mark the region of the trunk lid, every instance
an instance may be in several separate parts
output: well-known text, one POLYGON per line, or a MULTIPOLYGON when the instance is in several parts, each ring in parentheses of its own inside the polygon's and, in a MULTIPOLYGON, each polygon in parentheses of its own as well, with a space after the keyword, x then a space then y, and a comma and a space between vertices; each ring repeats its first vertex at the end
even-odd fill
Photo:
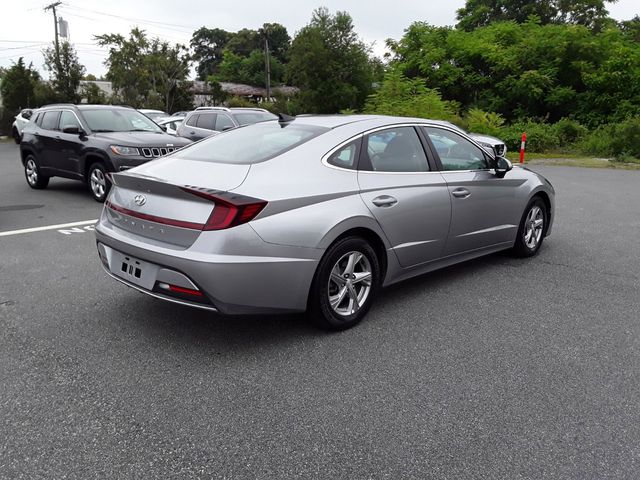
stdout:
POLYGON ((194 190, 212 194, 226 192, 242 184, 250 169, 250 165, 234 165, 184 160, 168 157, 141 166, 123 173, 112 174, 112 188, 105 206, 105 212, 110 223, 119 228, 138 236, 147 238, 158 242, 186 248, 193 244, 200 234, 216 206, 216 202, 193 193, 194 190))

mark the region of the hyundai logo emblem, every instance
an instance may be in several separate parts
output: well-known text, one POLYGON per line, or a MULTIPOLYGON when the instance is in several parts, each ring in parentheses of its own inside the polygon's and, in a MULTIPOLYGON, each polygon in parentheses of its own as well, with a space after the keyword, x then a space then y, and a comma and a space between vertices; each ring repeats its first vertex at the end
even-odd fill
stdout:
POLYGON ((145 196, 141 194, 139 194, 134 197, 134 204, 135 202, 138 206, 142 206, 146 203, 146 199, 147 200, 145 196))

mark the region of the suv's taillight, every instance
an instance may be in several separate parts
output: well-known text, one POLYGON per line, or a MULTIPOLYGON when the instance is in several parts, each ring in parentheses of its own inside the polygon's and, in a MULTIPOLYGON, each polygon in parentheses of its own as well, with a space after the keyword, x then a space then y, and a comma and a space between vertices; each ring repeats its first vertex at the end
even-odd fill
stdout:
POLYGON ((183 191, 216 203, 213 211, 203 228, 204 231, 219 230, 229 228, 246 223, 254 219, 266 206, 268 202, 259 199, 227 192, 212 192, 191 187, 180 187, 183 191))

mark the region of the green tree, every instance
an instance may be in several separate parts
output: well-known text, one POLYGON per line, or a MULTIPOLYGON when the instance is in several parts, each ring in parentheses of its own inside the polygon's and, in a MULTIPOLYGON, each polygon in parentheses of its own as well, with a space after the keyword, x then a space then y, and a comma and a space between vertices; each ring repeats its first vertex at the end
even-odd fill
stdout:
POLYGON ((91 104, 108 104, 108 99, 106 95, 96 84, 91 81, 87 81, 87 82, 83 84, 80 90, 82 99, 86 100, 86 103, 91 104))
POLYGON ((197 63, 196 71, 198 80, 203 80, 216 73, 218 65, 222 62, 223 56, 223 52, 226 46, 233 34, 222 29, 217 28, 211 29, 202 27, 193 33, 190 44, 193 51, 192 59, 197 63))
MULTIPOLYGON (((265 86, 265 59, 263 50, 254 50, 246 58, 236 54, 229 50, 224 52, 223 59, 218 68, 218 74, 214 75, 212 78, 218 81, 223 81, 240 83, 258 86, 265 86)), ((276 57, 270 58, 271 74, 271 81, 274 86, 282 81, 284 73, 284 67, 276 57)))
POLYGON ((119 34, 106 34, 95 37, 99 45, 109 47, 109 53, 105 64, 108 68, 106 78, 112 82, 113 86, 123 103, 139 108, 143 107, 158 108, 169 111, 192 108, 193 98, 187 79, 190 63, 190 58, 185 47, 178 45, 173 46, 156 38, 148 39, 144 31, 134 27, 127 38, 119 34))
POLYGON ((427 118, 452 121, 458 120, 457 111, 458 105, 454 102, 449 102, 442 100, 441 96, 437 90, 427 88, 423 79, 418 78, 410 79, 397 70, 391 70, 385 74, 384 79, 379 89, 368 98, 364 109, 365 113, 427 118))
POLYGON ((286 63, 288 60, 288 53, 291 43, 291 39, 286 28, 282 25, 277 23, 266 23, 257 31, 262 41, 266 38, 268 40, 270 55, 281 63, 286 63))
POLYGON ((493 23, 470 32, 446 27, 436 27, 423 23, 413 23, 400 41, 387 43, 392 52, 392 68, 398 68, 405 76, 423 78, 428 88, 438 88, 445 100, 458 101, 464 110, 473 108, 500 113, 509 121, 533 118, 554 122, 565 117, 571 117, 586 125, 591 126, 640 114, 640 49, 637 43, 615 25, 609 26, 599 33, 580 25, 552 24, 542 25, 535 20, 519 24, 510 21, 493 23))
POLYGON ((21 56, 18 61, 4 71, 0 85, 0 94, 5 109, 9 115, 14 115, 22 108, 39 106, 36 101, 35 88, 40 80, 38 72, 30 65, 26 66, 21 56))
POLYGON ((246 57, 254 50, 263 48, 263 43, 260 35, 257 30, 247 29, 242 29, 232 35, 226 46, 226 49, 239 56, 246 57))
POLYGON ((314 11, 310 24, 301 29, 292 42, 289 55, 290 60, 286 70, 287 82, 297 86, 301 89, 299 100, 303 108, 310 112, 323 113, 335 113, 345 109, 361 109, 371 90, 372 72, 368 49, 355 33, 352 20, 348 13, 341 11, 332 16, 325 7, 314 11))
POLYGON ((80 64, 74 47, 69 42, 65 41, 60 43, 59 48, 59 59, 56 51, 55 46, 51 46, 43 51, 45 69, 50 72, 51 82, 52 87, 57 96, 57 100, 61 102, 77 103, 81 100, 78 91, 80 82, 85 72, 85 67, 80 64))
POLYGON ((601 27, 603 23, 609 16, 604 3, 613 3, 618 0, 467 0, 465 6, 457 11, 458 27, 468 31, 498 21, 512 20, 521 23, 526 22, 531 16, 535 16, 542 24, 555 23, 571 23, 584 25, 590 27, 601 27))

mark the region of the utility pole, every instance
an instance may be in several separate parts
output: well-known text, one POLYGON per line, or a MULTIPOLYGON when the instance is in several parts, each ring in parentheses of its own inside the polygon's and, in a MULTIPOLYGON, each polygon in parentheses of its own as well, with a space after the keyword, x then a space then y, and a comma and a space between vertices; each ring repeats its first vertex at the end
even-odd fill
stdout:
POLYGON ((60 6, 62 2, 60 0, 49 5, 44 8, 45 11, 52 10, 54 19, 55 35, 55 41, 56 63, 60 71, 60 54, 58 34, 58 22, 57 18, 56 7, 60 6))
POLYGON ((266 91, 267 101, 271 102, 271 89, 270 78, 271 74, 269 54, 269 50, 268 39, 265 34, 265 60, 266 82, 266 91))

